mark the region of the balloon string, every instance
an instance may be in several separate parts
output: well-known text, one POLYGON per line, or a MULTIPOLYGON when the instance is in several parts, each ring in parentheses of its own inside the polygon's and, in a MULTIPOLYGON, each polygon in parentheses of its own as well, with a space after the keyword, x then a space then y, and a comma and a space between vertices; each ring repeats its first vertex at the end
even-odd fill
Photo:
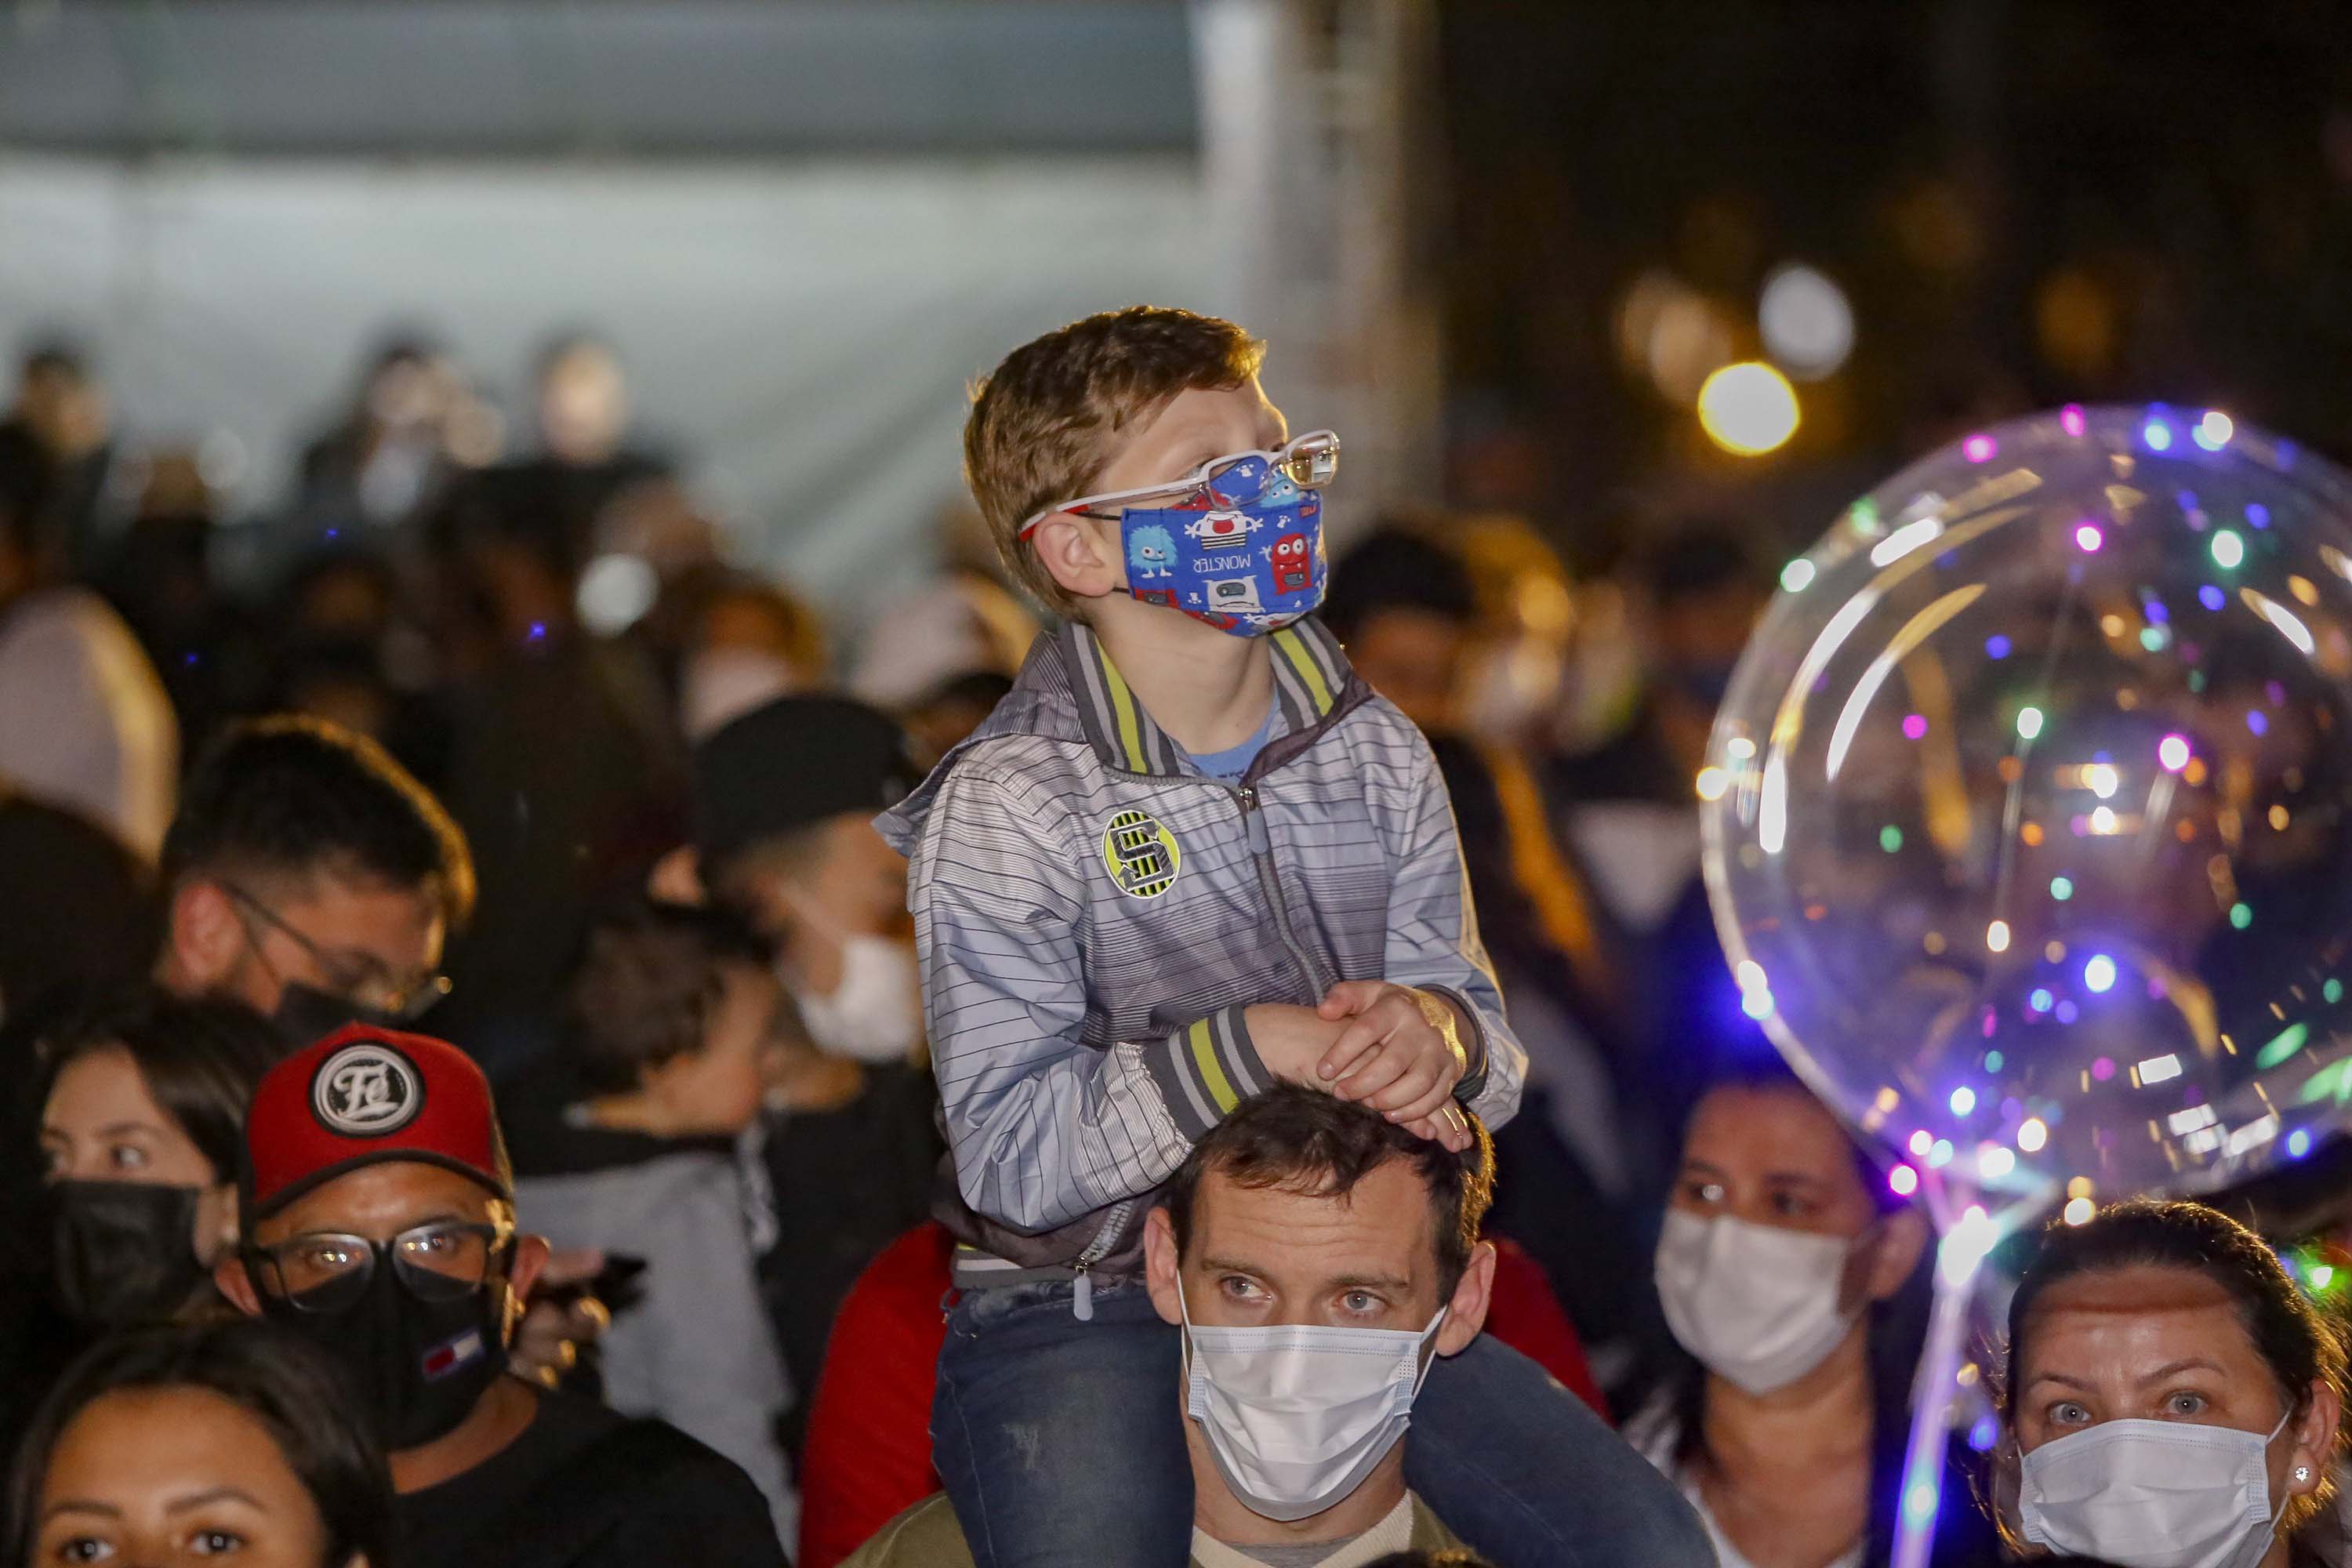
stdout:
POLYGON ((1893 1568, 1927 1568, 1940 1502, 1949 1427, 1948 1415, 1956 1393, 1968 1322, 1968 1308, 1984 1253, 1980 1240, 1948 1236, 1939 1248, 1931 1317, 1914 1392, 1912 1420, 1902 1478, 1893 1568))

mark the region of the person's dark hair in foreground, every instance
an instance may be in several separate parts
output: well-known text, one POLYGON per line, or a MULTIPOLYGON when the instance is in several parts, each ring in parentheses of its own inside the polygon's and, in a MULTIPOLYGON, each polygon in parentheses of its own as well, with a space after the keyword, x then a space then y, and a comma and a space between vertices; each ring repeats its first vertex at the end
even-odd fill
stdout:
POLYGON ((7 1497, 8 1563, 176 1561, 188 1551, 247 1552, 269 1568, 389 1568, 393 1496, 383 1457, 325 1363, 257 1322, 141 1329, 104 1342, 73 1364, 37 1413, 10 1475, 7 1497))
POLYGON ((2263 1237, 2204 1205, 2137 1199, 2113 1205, 2079 1226, 2053 1225, 2011 1298, 2002 1409, 2007 1436, 1992 1482, 1998 1518, 2013 1548, 2090 1551, 2129 1568, 2193 1560, 2270 1568, 2309 1561, 2297 1531, 2329 1513, 2342 1453, 2347 1359, 2339 1331, 2304 1297, 2263 1237))
POLYGON ((1343 1199, 1371 1172, 1395 1160, 1409 1166, 1428 1190, 1438 1262, 1437 1286, 1441 1300, 1450 1297, 1471 1259, 1494 1190, 1493 1142, 1477 1118, 1466 1119, 1475 1142, 1462 1154, 1328 1094, 1281 1084, 1239 1107, 1194 1148, 1160 1194, 1181 1256, 1190 1248, 1200 1184, 1213 1173, 1246 1188, 1288 1188, 1343 1199))
POLYGON ((1435 1553, 1412 1552, 1388 1554, 1368 1564, 1365 1568, 1494 1568, 1486 1560, 1465 1551, 1435 1553))

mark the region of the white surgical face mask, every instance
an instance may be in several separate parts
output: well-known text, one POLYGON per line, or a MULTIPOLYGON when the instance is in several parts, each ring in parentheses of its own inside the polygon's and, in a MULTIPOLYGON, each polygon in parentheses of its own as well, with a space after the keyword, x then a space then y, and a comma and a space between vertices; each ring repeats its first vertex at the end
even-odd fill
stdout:
POLYGON ((1421 1332, 1348 1327, 1202 1327, 1192 1325, 1185 1307, 1187 1413, 1202 1426, 1219 1472, 1237 1499, 1264 1517, 1285 1521, 1309 1518, 1350 1495, 1403 1435, 1414 1397, 1433 1357, 1433 1339, 1447 1312, 1444 1308, 1421 1332))
POLYGON ((913 950, 906 944, 877 936, 860 934, 841 938, 841 980, 832 994, 822 996, 795 992, 795 1000, 813 1043, 825 1052, 872 1065, 908 1060, 922 1037, 919 969, 913 950))
POLYGON ((2027 1539, 2064 1553, 2109 1561, 2125 1568, 2252 1568, 2270 1548, 2274 1535, 2266 1463, 2267 1447, 2287 1423, 2284 1415, 2268 1436, 2228 1427, 2147 1419, 2111 1420, 2045 1443, 2021 1458, 2021 1521, 2027 1539))
POLYGON ((1786 1386, 1821 1364, 1851 1331, 1856 1315, 1840 1310, 1839 1295, 1850 1245, 1843 1239, 1748 1223, 1727 1215, 1709 1219, 1679 1210, 1667 1212, 1654 1266, 1655 1281, 1669 1326, 1679 1343, 1711 1371, 1755 1395, 1786 1386))

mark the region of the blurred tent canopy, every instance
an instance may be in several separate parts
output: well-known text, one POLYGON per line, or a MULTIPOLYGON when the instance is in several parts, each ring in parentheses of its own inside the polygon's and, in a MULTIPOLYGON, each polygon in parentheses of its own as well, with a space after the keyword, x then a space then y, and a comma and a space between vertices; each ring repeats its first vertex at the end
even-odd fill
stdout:
POLYGON ((1350 512, 1433 479, 1438 364, 1430 270, 1406 255, 1417 177, 1402 104, 1426 92, 1433 52, 1426 0, 628 0, 353 5, 335 0, 22 0, 0 10, 0 350, 59 331, 89 345, 131 437, 234 446, 247 477, 230 510, 260 516, 281 505, 302 438, 348 404, 364 356, 393 330, 425 332, 505 405, 511 447, 530 444, 529 363, 551 334, 585 326, 619 351, 644 441, 672 451, 746 551, 854 611, 929 570, 941 509, 960 498, 958 433, 968 380, 1024 338, 1087 311, 1147 300, 1231 313, 1275 341, 1268 384, 1294 417, 1349 431, 1350 512))

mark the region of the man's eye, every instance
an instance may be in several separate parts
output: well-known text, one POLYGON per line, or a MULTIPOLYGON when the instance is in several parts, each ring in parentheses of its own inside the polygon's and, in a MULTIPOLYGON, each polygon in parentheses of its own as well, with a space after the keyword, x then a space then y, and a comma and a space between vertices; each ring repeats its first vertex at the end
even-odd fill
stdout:
POLYGON ((228 1531, 209 1530, 199 1531, 191 1542, 199 1555, 216 1555, 231 1553, 241 1550, 246 1543, 243 1538, 228 1531))
POLYGON ((1349 1311, 1360 1314, 1370 1314, 1378 1311, 1383 1304, 1381 1299, 1367 1291, 1357 1290, 1348 1292, 1343 1298, 1343 1304, 1349 1311))
POLYGON ((112 1555, 111 1543, 93 1537, 74 1537, 60 1543, 56 1553, 58 1561, 76 1563, 102 1562, 112 1555))
POLYGON ((1220 1288, 1227 1297, 1236 1300, 1251 1300, 1258 1294, 1258 1288, 1255 1281, 1240 1276, 1226 1276, 1220 1279, 1220 1288))
POLYGON ((1804 1198, 1790 1194, 1780 1194, 1772 1198, 1772 1206, 1775 1212, 1787 1217, 1801 1218, 1811 1217, 1814 1212, 1814 1205, 1804 1198))

